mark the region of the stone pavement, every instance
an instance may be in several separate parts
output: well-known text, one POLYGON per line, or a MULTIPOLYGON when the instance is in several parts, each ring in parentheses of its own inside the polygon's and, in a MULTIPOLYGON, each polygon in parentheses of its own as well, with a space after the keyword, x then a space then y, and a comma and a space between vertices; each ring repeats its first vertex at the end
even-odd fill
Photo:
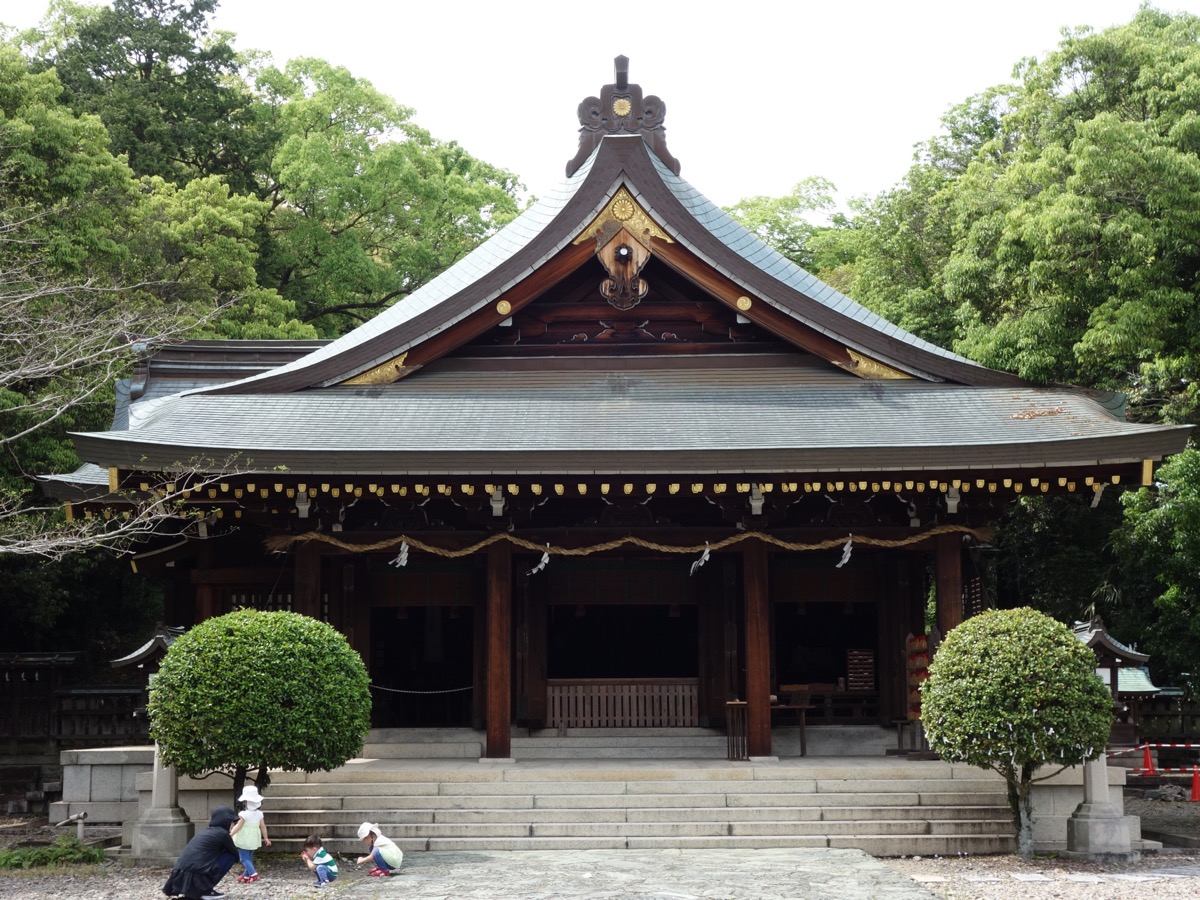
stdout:
MULTIPOLYGON (((393 898, 506 900, 510 898, 571 898, 575 900, 785 900, 873 900, 877 898, 924 900, 937 896, 862 851, 843 849, 760 849, 756 850, 636 850, 430 852, 407 854, 399 875, 387 879, 365 878, 353 864, 343 866, 344 875, 328 890, 289 885, 288 897, 326 895, 339 898, 393 898)), ((250 900, 250 892, 223 882, 229 900, 250 900)))

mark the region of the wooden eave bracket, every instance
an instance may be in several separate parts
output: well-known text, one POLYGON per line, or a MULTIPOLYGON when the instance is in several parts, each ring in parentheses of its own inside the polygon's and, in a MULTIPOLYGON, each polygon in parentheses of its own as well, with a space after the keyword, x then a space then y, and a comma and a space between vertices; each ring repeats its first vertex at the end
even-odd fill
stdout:
POLYGON ((910 374, 903 372, 876 360, 861 354, 847 347, 846 352, 851 361, 849 365, 837 360, 833 360, 834 364, 866 380, 902 380, 913 379, 910 374))
POLYGON ((377 385, 393 383, 417 370, 420 366, 405 366, 405 360, 408 355, 407 351, 379 365, 339 382, 339 384, 347 386, 356 385, 377 385))

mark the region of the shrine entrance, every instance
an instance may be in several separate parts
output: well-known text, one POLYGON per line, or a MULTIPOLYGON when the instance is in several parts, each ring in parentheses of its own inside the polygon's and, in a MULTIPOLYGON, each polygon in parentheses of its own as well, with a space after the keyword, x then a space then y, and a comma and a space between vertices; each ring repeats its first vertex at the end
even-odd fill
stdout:
POLYGON ((689 562, 679 557, 610 556, 562 560, 524 582, 517 650, 517 720, 532 727, 661 727, 696 726, 708 718, 707 706, 713 691, 705 663, 715 642, 724 640, 723 632, 711 626, 712 615, 705 610, 706 581, 689 577, 689 562))
POLYGON ((482 560, 449 560, 414 556, 406 566, 391 568, 374 559, 372 565, 368 668, 372 685, 374 726, 388 728, 445 727, 449 726, 480 727, 482 716, 478 685, 484 618, 480 605, 483 593, 482 560))

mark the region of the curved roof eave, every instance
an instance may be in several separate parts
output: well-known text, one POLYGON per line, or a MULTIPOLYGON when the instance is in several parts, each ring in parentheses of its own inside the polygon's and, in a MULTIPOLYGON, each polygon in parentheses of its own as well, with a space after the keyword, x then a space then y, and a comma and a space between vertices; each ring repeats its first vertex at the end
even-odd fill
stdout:
POLYGON ((763 243, 667 167, 637 134, 606 136, 585 163, 548 196, 430 282, 348 334, 294 362, 242 380, 199 390, 210 393, 286 392, 336 384, 389 361, 467 317, 528 276, 567 245, 587 226, 622 181, 677 242, 712 268, 798 322, 853 349, 916 377, 969 384, 1024 385, 1018 376, 989 369, 904 331, 832 288, 763 243))

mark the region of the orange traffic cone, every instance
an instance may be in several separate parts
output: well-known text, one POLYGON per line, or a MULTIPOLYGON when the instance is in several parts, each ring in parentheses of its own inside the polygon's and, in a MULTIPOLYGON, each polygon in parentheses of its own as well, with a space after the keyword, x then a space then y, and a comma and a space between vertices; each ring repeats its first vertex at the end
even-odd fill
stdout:
POLYGON ((1153 776, 1157 774, 1151 754, 1150 744, 1144 745, 1144 758, 1143 762, 1142 775, 1153 776))
POLYGON ((1200 801, 1200 766, 1193 766, 1193 775, 1190 801, 1200 801))

